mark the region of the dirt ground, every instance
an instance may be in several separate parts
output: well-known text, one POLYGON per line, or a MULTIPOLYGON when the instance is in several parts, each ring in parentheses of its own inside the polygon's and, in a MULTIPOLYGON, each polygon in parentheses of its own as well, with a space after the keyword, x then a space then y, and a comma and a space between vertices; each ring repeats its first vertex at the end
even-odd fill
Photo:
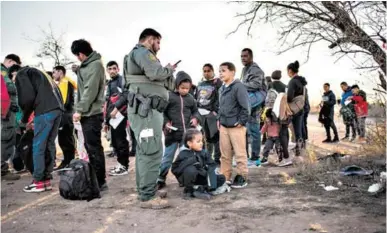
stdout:
MULTIPOLYGON (((309 150, 314 152, 317 157, 322 157, 331 152, 344 150, 353 155, 348 159, 339 163, 329 160, 323 160, 317 165, 313 167, 298 165, 285 168, 269 167, 249 168, 249 184, 246 188, 217 196, 210 201, 182 199, 182 190, 172 175, 168 176, 168 199, 173 206, 165 210, 144 210, 139 208, 135 191, 134 159, 131 158, 130 176, 108 177, 109 190, 103 193, 101 199, 96 199, 90 202, 82 201, 69 201, 61 198, 58 192, 58 177, 53 178, 54 191, 37 194, 22 193, 22 188, 32 180, 30 174, 24 174, 20 180, 13 182, 1 181, 1 231, 9 233, 30 232, 45 233, 51 232, 130 233, 164 232, 171 233, 215 233, 237 233, 260 232, 289 233, 312 232, 311 224, 319 224, 315 232, 381 233, 386 231, 386 197, 385 192, 375 196, 367 193, 368 186, 374 183, 381 171, 385 171, 385 160, 384 155, 375 158, 359 157, 360 146, 348 143, 340 143, 336 145, 323 145, 319 142, 324 138, 324 130, 319 125, 311 123, 309 127, 311 138, 309 150), (376 175, 368 179, 351 177, 343 179, 334 172, 339 168, 353 163, 375 170, 376 175), (319 184, 338 186, 338 180, 344 184, 336 191, 326 192, 319 184), (293 182, 284 182, 285 172, 288 176, 293 182)), ((115 159, 107 158, 107 168, 115 164, 115 159)), ((313 118, 308 122, 314 122, 313 118)))

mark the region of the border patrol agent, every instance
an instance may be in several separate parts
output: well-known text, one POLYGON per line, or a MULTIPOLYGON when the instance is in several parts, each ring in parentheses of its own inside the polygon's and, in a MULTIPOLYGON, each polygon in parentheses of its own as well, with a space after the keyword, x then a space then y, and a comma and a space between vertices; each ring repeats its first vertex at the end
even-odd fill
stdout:
POLYGON ((136 184, 141 204, 140 208, 160 209, 168 207, 168 201, 156 195, 157 189, 156 183, 163 152, 162 136, 163 114, 168 102, 168 90, 174 90, 174 80, 173 73, 176 67, 169 64, 165 67, 162 66, 156 56, 157 51, 160 49, 160 43, 161 35, 153 29, 147 28, 140 34, 139 43, 133 49, 124 59, 124 74, 127 84, 125 89, 128 97, 128 117, 135 135, 137 142, 137 151, 135 164, 136 172, 136 184))

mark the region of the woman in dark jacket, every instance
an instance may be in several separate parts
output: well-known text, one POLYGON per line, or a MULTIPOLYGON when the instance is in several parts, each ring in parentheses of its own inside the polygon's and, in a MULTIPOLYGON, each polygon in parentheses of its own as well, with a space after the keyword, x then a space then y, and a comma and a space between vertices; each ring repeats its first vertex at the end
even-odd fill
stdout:
MULTIPOLYGON (((295 61, 294 63, 290 63, 287 68, 289 77, 291 78, 288 85, 287 97, 287 101, 289 104, 292 103, 295 98, 299 96, 305 95, 305 88, 307 84, 306 79, 303 77, 298 75, 299 69, 299 62, 295 61)), ((304 146, 304 140, 302 135, 303 131, 304 117, 304 111, 303 109, 292 117, 292 124, 294 128, 296 139, 297 144, 296 145, 296 151, 295 156, 301 156, 301 150, 304 146)))

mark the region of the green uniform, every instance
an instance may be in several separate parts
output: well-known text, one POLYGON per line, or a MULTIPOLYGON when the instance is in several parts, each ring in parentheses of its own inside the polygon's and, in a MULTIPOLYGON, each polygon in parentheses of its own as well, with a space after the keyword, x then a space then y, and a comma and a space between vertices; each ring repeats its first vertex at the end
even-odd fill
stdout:
POLYGON ((1 68, 1 74, 3 75, 5 82, 7 86, 7 90, 10 97, 11 103, 6 119, 1 119, 1 169, 2 175, 6 173, 9 169, 7 161, 12 156, 14 151, 14 147, 16 143, 16 135, 15 122, 16 112, 18 111, 16 86, 8 76, 8 70, 2 63, 1 68))
MULTIPOLYGON (((128 117, 137 142, 136 165, 135 163, 136 173, 136 184, 139 195, 139 199, 143 201, 147 201, 154 198, 157 190, 156 183, 163 153, 162 134, 163 114, 154 109, 149 112, 148 116, 144 118, 137 114, 133 107, 128 106, 128 117)), ((124 59, 124 74, 127 84, 129 84, 129 91, 141 94, 145 97, 158 96, 168 101, 168 90, 173 90, 174 86, 173 70, 162 66, 156 56, 152 51, 141 45, 137 45, 124 59)))

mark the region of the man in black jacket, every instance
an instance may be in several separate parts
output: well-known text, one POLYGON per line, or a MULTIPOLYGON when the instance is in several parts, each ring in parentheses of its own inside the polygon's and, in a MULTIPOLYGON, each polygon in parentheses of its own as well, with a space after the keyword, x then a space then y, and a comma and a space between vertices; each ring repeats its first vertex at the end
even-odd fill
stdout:
POLYGON ((74 111, 74 105, 75 103, 74 94, 76 87, 76 83, 66 76, 66 71, 65 67, 61 66, 54 67, 52 75, 60 90, 64 103, 64 108, 65 110, 61 120, 58 133, 58 141, 63 153, 64 160, 62 162, 56 169, 62 169, 66 167, 71 161, 75 156, 75 149, 74 126, 72 118, 74 111))
POLYGON ((335 95, 330 89, 330 85, 329 83, 325 83, 323 87, 324 89, 324 94, 322 98, 322 107, 320 111, 322 111, 320 113, 323 119, 323 121, 327 136, 327 139, 324 140, 323 143, 332 143, 339 142, 339 139, 337 130, 336 126, 334 122, 334 107, 336 103, 336 99, 335 95), (334 133, 334 139, 332 140, 330 132, 331 127, 334 133))
POLYGON ((109 173, 109 175, 113 176, 128 175, 129 157, 129 144, 126 138, 127 114, 126 108, 127 100, 123 94, 123 90, 125 85, 125 80, 119 73, 119 68, 117 62, 113 61, 109 61, 107 65, 107 71, 110 76, 111 80, 107 83, 106 100, 105 132, 109 126, 111 128, 111 137, 113 148, 117 154, 117 160, 118 164, 114 167, 113 167, 109 173), (115 128, 109 125, 110 118, 115 118, 119 111, 123 115, 124 119, 119 123, 119 125, 115 128))
MULTIPOLYGON (((16 86, 18 94, 18 102, 23 114, 21 123, 26 124, 31 114, 34 112, 35 116, 33 125, 34 129, 33 150, 34 171, 33 172, 33 182, 22 190, 26 192, 40 192, 52 190, 50 179, 52 178, 51 173, 53 170, 54 161, 56 154, 55 140, 58 134, 58 130, 62 114, 64 110, 63 101, 60 91, 53 79, 49 75, 34 68, 26 67, 18 71, 16 78, 16 86), (46 164, 45 159, 45 155, 46 149, 50 156, 50 163, 46 164)), ((32 127, 27 124, 27 128, 32 127)))
POLYGON ((220 157, 221 155, 219 147, 219 131, 217 125, 217 116, 219 108, 219 89, 222 85, 222 81, 218 78, 215 78, 213 65, 209 64, 205 64, 203 67, 203 75, 204 79, 200 82, 197 88, 196 97, 197 102, 199 110, 199 113, 201 117, 200 121, 202 124, 206 140, 206 148, 209 154, 214 156, 214 160, 220 167, 220 157))

